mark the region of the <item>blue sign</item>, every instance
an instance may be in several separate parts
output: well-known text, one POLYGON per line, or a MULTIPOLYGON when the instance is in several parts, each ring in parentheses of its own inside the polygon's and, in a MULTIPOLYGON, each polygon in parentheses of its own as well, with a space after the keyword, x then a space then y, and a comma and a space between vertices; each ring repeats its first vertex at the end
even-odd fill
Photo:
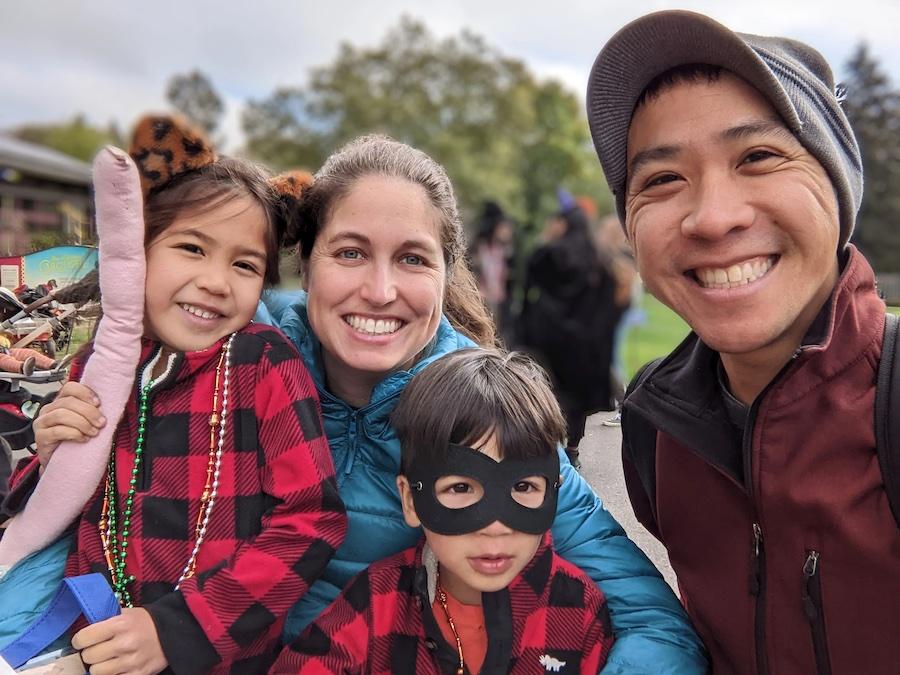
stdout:
POLYGON ((51 279, 55 279, 59 287, 64 287, 80 279, 98 265, 98 251, 95 247, 81 246, 59 246, 28 254, 23 257, 24 269, 24 283, 32 287, 45 283, 51 279))

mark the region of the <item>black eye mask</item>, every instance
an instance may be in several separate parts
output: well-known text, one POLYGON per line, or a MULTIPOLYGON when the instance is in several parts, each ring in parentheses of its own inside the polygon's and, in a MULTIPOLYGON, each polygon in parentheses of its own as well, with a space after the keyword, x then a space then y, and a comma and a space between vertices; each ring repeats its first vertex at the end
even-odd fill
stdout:
POLYGON ((452 536, 475 532, 498 520, 514 530, 530 534, 542 534, 550 529, 556 513, 560 470, 559 458, 556 450, 545 456, 522 460, 504 459, 499 462, 479 451, 465 446, 450 444, 446 459, 438 466, 427 466, 428 462, 413 461, 406 474, 409 483, 416 512, 424 527, 439 534, 452 536), (439 478, 452 475, 473 478, 483 486, 484 494, 479 501, 463 508, 448 508, 439 502, 434 489, 435 483, 439 478), (516 502, 512 496, 513 488, 517 483, 530 476, 543 476, 546 480, 546 490, 543 501, 538 507, 530 508, 516 502))

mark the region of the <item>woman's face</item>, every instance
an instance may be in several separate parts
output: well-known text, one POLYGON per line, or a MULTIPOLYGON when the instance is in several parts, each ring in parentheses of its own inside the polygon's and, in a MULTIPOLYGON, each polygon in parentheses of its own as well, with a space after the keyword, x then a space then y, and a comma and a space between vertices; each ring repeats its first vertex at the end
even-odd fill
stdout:
POLYGON ((440 321, 445 284, 446 267, 440 242, 438 215, 421 186, 402 179, 373 175, 360 178, 345 197, 336 203, 330 217, 317 236, 306 269, 309 321, 322 346, 325 368, 330 381, 339 378, 371 383, 396 370, 408 368, 435 334, 440 321))

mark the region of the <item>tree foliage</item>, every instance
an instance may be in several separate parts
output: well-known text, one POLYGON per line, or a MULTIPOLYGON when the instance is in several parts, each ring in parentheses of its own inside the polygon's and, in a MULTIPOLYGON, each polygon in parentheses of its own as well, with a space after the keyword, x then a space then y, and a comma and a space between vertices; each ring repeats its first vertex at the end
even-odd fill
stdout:
POLYGON ((121 146, 122 140, 117 128, 111 124, 106 130, 88 124, 83 115, 79 113, 68 122, 53 124, 35 124, 22 126, 14 132, 14 136, 25 141, 45 146, 84 161, 90 162, 98 150, 108 144, 121 146))
POLYGON ((555 207, 555 187, 561 184, 609 203, 600 169, 592 148, 580 101, 556 81, 538 81, 521 61, 504 56, 470 31, 438 40, 419 22, 404 16, 378 46, 362 48, 343 43, 333 63, 312 70, 308 85, 280 89, 264 100, 249 102, 243 117, 248 153, 280 168, 299 166, 315 169, 339 145, 363 133, 381 132, 422 149, 443 164, 452 180, 462 206, 473 214, 484 199, 493 199, 522 221, 537 223, 555 207))
POLYGON ((854 129, 862 154, 865 179, 864 200, 858 216, 854 240, 865 253, 878 272, 900 273, 900 96, 864 43, 859 45, 847 64, 848 78, 846 84, 847 92, 844 109, 854 129))
POLYGON ((180 112, 211 135, 217 128, 224 112, 224 103, 217 93, 208 77, 199 70, 194 70, 189 73, 176 75, 169 80, 166 90, 167 100, 180 112))

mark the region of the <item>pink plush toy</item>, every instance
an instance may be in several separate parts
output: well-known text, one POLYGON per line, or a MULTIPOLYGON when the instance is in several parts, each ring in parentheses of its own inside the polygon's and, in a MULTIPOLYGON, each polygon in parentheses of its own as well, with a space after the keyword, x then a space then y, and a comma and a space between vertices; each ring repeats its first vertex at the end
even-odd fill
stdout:
POLYGON ((92 166, 99 239, 100 279, 103 312, 94 341, 94 350, 85 366, 81 382, 95 391, 101 402, 101 411, 108 421, 95 437, 83 443, 65 442, 59 445, 24 510, 13 519, 0 542, 0 576, 17 561, 55 541, 78 516, 104 476, 114 435, 130 394, 139 360, 143 321, 145 266, 143 206, 141 182, 134 162, 124 151, 109 146, 98 154, 92 166))

